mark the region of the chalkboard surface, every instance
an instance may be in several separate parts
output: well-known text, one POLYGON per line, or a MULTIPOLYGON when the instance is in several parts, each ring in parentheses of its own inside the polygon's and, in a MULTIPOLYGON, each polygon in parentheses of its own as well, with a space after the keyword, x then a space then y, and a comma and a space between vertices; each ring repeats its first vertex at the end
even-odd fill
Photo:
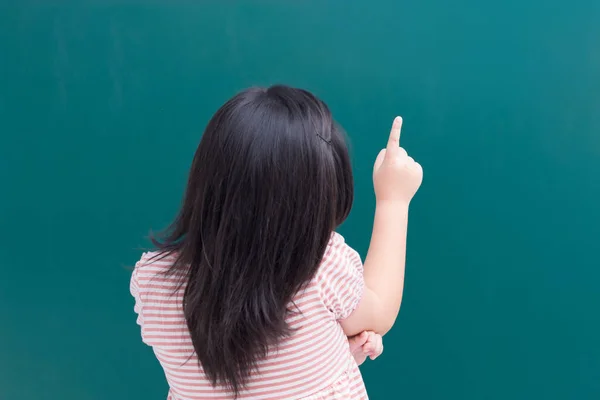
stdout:
POLYGON ((403 144, 424 167, 425 180, 411 210, 405 298, 397 324, 385 340, 384 356, 362 368, 371 399, 550 400, 600 398, 600 210, 600 2, 595 0, 459 1, 158 1, 3 1, 0 10, 0 398, 10 400, 96 400, 165 399, 167 385, 152 352, 141 343, 128 290, 129 268, 137 260, 149 229, 162 229, 178 208, 191 158, 206 122, 223 101, 247 86, 283 83, 310 89, 326 101, 351 138, 357 193, 354 211, 341 231, 364 257, 370 236, 374 202, 371 179, 372 161, 385 142, 393 116, 404 116, 403 144))

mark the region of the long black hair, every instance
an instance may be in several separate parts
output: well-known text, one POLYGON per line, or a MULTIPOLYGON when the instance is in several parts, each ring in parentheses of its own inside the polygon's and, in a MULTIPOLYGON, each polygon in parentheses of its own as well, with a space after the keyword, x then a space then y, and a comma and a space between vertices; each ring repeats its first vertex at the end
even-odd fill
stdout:
POLYGON ((326 104, 305 90, 279 85, 271 87, 247 89, 226 102, 214 115, 207 126, 193 160, 182 208, 171 226, 161 236, 151 238, 161 254, 175 254, 177 260, 169 272, 185 275, 183 309, 195 351, 204 372, 214 385, 220 384, 231 389, 237 396, 270 348, 291 333, 286 319, 293 296, 312 279, 322 258, 333 230, 345 220, 350 211, 353 199, 353 181, 349 156, 343 133, 333 120, 326 104))

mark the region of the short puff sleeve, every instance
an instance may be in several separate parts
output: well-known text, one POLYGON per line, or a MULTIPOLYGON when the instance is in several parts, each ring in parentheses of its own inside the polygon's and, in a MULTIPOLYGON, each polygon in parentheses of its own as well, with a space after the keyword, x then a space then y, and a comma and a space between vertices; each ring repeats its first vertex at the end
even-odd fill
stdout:
POLYGON ((336 320, 342 320, 348 318, 351 314, 358 306, 363 295, 365 283, 363 274, 364 270, 360 256, 356 251, 346 244, 344 238, 340 235, 334 232, 328 246, 317 274, 317 284, 320 288, 321 298, 323 302, 328 309, 334 316, 336 320))

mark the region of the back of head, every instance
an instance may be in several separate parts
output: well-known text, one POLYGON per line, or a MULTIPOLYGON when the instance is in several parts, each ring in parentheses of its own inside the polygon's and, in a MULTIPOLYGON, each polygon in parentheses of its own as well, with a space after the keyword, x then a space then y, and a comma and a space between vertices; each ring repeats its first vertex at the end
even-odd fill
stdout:
POLYGON ((334 122, 327 106, 309 92, 284 86, 274 86, 267 89, 253 88, 239 93, 220 108, 208 124, 194 158, 182 209, 170 228, 161 238, 153 239, 160 251, 177 255, 178 260, 171 271, 185 271, 186 277, 183 308, 196 353, 206 375, 216 384, 228 386, 237 393, 243 388, 250 374, 269 349, 290 333, 285 320, 291 299, 315 274, 333 230, 348 216, 353 198, 353 186, 350 162, 343 135, 334 122))

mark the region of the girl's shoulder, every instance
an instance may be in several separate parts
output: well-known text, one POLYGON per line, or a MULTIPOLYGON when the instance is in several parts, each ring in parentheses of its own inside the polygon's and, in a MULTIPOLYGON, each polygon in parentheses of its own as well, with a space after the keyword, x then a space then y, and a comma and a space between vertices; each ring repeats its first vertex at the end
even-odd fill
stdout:
POLYGON ((176 255, 163 253, 154 251, 144 252, 136 263, 131 278, 131 288, 141 295, 145 291, 156 289, 158 285, 170 288, 178 285, 182 277, 182 273, 178 271, 172 271, 171 268, 176 261, 176 255))
POLYGON ((363 266, 361 257, 359 253, 346 243, 345 238, 340 234, 336 232, 333 232, 325 253, 319 270, 326 272, 331 270, 338 271, 340 270, 340 264, 346 264, 350 263, 352 267, 359 270, 362 274, 363 266))
POLYGON ((134 272, 142 273, 147 272, 157 273, 158 272, 163 272, 169 270, 176 260, 176 255, 173 254, 163 253, 156 251, 143 252, 140 258, 135 265, 134 272))

